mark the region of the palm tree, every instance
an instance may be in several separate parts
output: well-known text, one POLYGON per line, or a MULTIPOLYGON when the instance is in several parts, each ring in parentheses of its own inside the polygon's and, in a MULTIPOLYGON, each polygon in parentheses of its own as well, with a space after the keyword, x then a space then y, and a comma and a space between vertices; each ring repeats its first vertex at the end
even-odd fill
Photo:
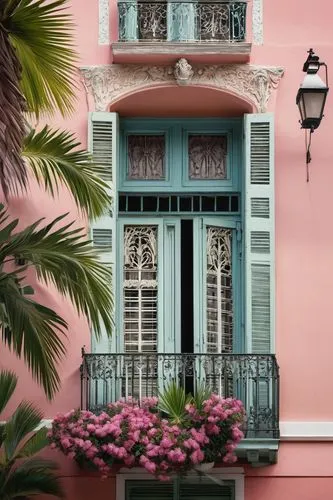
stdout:
MULTIPOLYGON (((77 205, 89 218, 97 218, 109 208, 108 185, 102 181, 104 169, 94 164, 89 154, 82 149, 72 133, 45 127, 38 132, 27 125, 31 118, 38 119, 42 116, 49 116, 58 110, 64 115, 74 110, 76 59, 72 37, 73 22, 70 15, 65 11, 67 0, 1 0, 0 6, 0 180, 5 196, 11 191, 15 192, 28 186, 28 176, 29 170, 51 195, 55 195, 60 185, 65 185, 72 194, 77 205)), ((18 220, 9 222, 2 204, 0 210, 0 323, 3 340, 19 357, 23 357, 35 378, 41 383, 48 397, 52 397, 59 387, 60 381, 56 371, 57 362, 65 351, 63 340, 67 325, 63 318, 50 309, 32 300, 33 290, 24 279, 26 268, 35 266, 37 277, 48 283, 53 283, 59 291, 70 299, 79 313, 85 315, 96 332, 100 334, 100 319, 109 335, 112 329, 112 295, 110 291, 110 271, 100 264, 89 242, 84 241, 84 231, 73 229, 69 223, 60 229, 55 229, 57 224, 64 221, 63 215, 42 228, 41 220, 14 235, 18 220), (25 262, 23 267, 12 266, 17 262, 25 262)))
POLYGON ((66 216, 61 216, 44 226, 38 221, 22 230, 17 232, 18 219, 10 221, 4 207, 0 205, 0 325, 3 340, 16 355, 24 358, 33 375, 43 387, 47 396, 51 398, 60 385, 60 380, 56 370, 57 362, 65 354, 64 335, 67 329, 67 323, 52 310, 32 300, 33 290, 25 278, 27 269, 31 266, 36 270, 37 278, 41 279, 47 284, 52 283, 61 294, 69 298, 76 308, 79 314, 86 316, 97 335, 101 333, 101 320, 104 324, 106 331, 110 334, 113 326, 112 319, 113 299, 111 289, 111 272, 99 260, 89 241, 85 240, 83 229, 73 229, 71 222, 59 226, 66 216))
POLYGON ((89 154, 82 150, 76 150, 79 144, 73 134, 59 130, 53 131, 48 127, 39 132, 31 129, 29 133, 26 120, 31 117, 49 116, 59 110, 64 116, 74 110, 75 95, 76 53, 73 49, 73 24, 71 15, 66 12, 67 0, 1 0, 0 6, 0 179, 5 195, 9 192, 27 187, 27 173, 30 169, 36 177, 52 195, 56 192, 59 183, 65 184, 71 192, 80 209, 84 210, 90 218, 98 217, 109 207, 109 200, 106 185, 101 179, 105 170, 102 166, 98 167, 92 163, 89 154))
MULTIPOLYGON (((17 499, 24 500, 36 495, 45 494, 63 498, 64 494, 61 484, 56 474, 58 466, 52 461, 34 457, 48 445, 47 434, 47 429, 43 427, 35 430, 40 425, 43 416, 41 412, 29 402, 21 402, 12 416, 7 422, 0 424, 0 499, 5 500, 17 499)), ((0 371, 0 416, 16 388, 17 378, 11 371, 0 371)))

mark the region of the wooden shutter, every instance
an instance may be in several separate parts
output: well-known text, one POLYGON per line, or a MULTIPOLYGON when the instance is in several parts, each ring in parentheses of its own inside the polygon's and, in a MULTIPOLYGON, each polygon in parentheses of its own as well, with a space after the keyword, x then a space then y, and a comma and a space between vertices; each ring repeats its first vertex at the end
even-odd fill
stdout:
MULTIPOLYGON (((94 160, 96 164, 101 165, 107 168, 107 172, 103 179, 108 183, 110 189, 111 203, 110 208, 107 213, 91 224, 91 237, 94 245, 99 252, 101 261, 112 268, 113 274, 113 292, 115 297, 115 273, 116 251, 116 163, 119 133, 118 132, 118 115, 115 113, 101 112, 93 112, 89 114, 88 139, 89 148, 93 155, 94 160)), ((92 343, 92 348, 93 352, 110 352, 110 340, 103 329, 102 334, 98 341, 93 334, 92 343)))
POLYGON ((245 116, 245 243, 246 289, 246 318, 245 327, 247 348, 248 352, 263 354, 274 353, 275 297, 274 241, 274 141, 273 114, 250 114, 245 116))

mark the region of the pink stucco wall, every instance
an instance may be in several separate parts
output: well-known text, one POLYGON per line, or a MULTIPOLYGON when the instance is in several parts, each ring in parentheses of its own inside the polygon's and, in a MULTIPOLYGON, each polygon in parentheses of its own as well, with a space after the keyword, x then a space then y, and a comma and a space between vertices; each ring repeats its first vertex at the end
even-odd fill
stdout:
MULTIPOLYGON (((333 117, 332 94, 328 97, 325 119, 313 138, 312 161, 310 168, 310 182, 306 183, 304 134, 299 128, 295 96, 303 76, 301 70, 308 48, 312 47, 329 66, 333 69, 333 38, 331 24, 333 4, 330 0, 322 0, 318 5, 321 15, 314 14, 315 5, 312 0, 266 0, 264 7, 264 45, 252 49, 250 64, 280 66, 284 68, 285 74, 269 105, 276 117, 276 348, 281 376, 281 421, 333 421, 332 381, 333 377, 332 353, 333 349, 333 227, 332 223, 333 203, 332 189, 333 183, 333 117)), ((293 444, 283 443, 280 448, 278 465, 262 470, 247 470, 246 488, 248 500, 260 498, 304 500, 333 494, 332 444, 328 443, 307 443, 293 444)), ((14 367, 20 376, 19 387, 11 409, 22 396, 34 399, 45 411, 46 417, 50 418, 58 411, 66 410, 79 405, 79 370, 81 345, 90 346, 89 330, 84 320, 77 318, 72 308, 50 288, 38 287, 39 297, 63 314, 71 326, 68 335, 68 353, 60 368, 63 384, 62 390, 51 404, 46 401, 40 389, 32 382, 24 366, 3 350, 0 359, 0 367, 14 367)), ((247 105, 232 97, 208 89, 183 89, 175 87, 142 92, 139 96, 131 96, 114 106, 124 116, 161 116, 165 115, 186 116, 220 115, 232 116, 248 110, 247 105)), ((111 50, 106 46, 98 46, 98 1, 86 0, 82 8, 82 0, 72 0, 72 9, 76 22, 76 38, 82 66, 112 63, 111 50)), ((53 202, 34 185, 29 199, 10 200, 10 210, 26 224, 43 216, 49 219, 69 210, 79 225, 85 223, 78 215, 71 200, 65 195, 53 202)), ((100 487, 100 498, 114 499, 114 484, 112 479, 104 483, 81 476, 76 482, 70 481, 71 471, 64 480, 68 486, 69 498, 90 498, 100 487)), ((76 132, 85 146, 87 122, 87 102, 83 86, 79 81, 77 110, 74 116, 64 121, 58 117, 56 122, 76 132)), ((111 34, 116 37, 116 0, 111 2, 111 34)))
MULTIPOLYGON (((326 15, 313 20, 313 2, 280 0, 278 9, 274 2, 265 1, 264 18, 264 46, 252 46, 251 64, 283 66, 285 74, 275 95, 271 100, 270 107, 276 116, 276 267, 277 271, 276 300, 277 304, 276 335, 277 356, 281 369, 281 420, 331 420, 333 413, 333 400, 328 398, 332 376, 331 352, 333 347, 331 306, 333 302, 333 231, 331 223, 333 171, 332 167, 333 143, 330 139, 333 124, 332 97, 328 97, 326 115, 319 130, 314 135, 310 183, 305 182, 305 166, 304 135, 298 125, 298 111, 294 101, 302 75, 301 68, 308 48, 312 46, 329 66, 333 66, 332 40, 329 11, 333 6, 329 0, 324 1, 326 15)), ((174 88, 143 91, 138 100, 137 96, 129 97, 115 106, 121 114, 146 115, 181 114, 190 116, 219 113, 230 117, 234 105, 235 115, 247 111, 247 105, 213 90, 174 88)), ((41 293, 48 304, 55 304, 68 320, 71 326, 68 338, 68 355, 61 370, 63 381, 63 390, 51 405, 45 402, 40 391, 36 388, 35 396, 50 418, 58 410, 66 409, 78 403, 78 370, 81 346, 90 344, 89 332, 83 320, 78 320, 66 302, 55 297, 52 289, 41 293)), ((87 1, 83 10, 81 0, 72 0, 72 9, 76 22, 76 40, 82 65, 92 65, 112 62, 109 46, 98 46, 98 1, 87 1)), ((19 214, 23 222, 32 221, 41 216, 52 217, 70 210, 74 218, 78 216, 70 199, 63 197, 52 201, 34 186, 31 199, 11 200, 13 214, 19 214)), ((83 85, 79 82, 77 110, 74 116, 64 121, 59 118, 55 123, 67 126, 77 134, 86 145, 87 103, 83 85)), ((111 33, 115 36, 115 0, 111 5, 111 33)), ((0 359, 1 365, 13 364, 6 356, 0 359)), ((26 392, 22 382, 22 395, 26 392)))

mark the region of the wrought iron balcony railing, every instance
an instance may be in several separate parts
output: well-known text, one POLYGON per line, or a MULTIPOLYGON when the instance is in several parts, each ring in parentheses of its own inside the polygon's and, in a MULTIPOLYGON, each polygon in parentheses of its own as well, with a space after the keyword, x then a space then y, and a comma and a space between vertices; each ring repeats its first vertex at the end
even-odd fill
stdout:
POLYGON ((274 355, 264 355, 246 354, 242 355, 228 354, 160 354, 153 353, 135 354, 89 354, 83 353, 83 361, 81 367, 81 408, 99 412, 110 403, 122 398, 134 397, 139 399, 143 397, 156 395, 172 381, 176 381, 190 392, 194 391, 198 383, 203 383, 211 390, 225 397, 236 397, 242 400, 247 413, 247 420, 245 430, 247 438, 267 438, 274 439, 279 437, 279 377, 278 366, 274 355))
POLYGON ((126 42, 140 41, 145 42, 160 41, 179 42, 183 41, 218 42, 244 42, 246 35, 246 10, 247 2, 238 0, 189 0, 183 1, 167 0, 119 0, 118 4, 119 24, 119 41, 126 42))

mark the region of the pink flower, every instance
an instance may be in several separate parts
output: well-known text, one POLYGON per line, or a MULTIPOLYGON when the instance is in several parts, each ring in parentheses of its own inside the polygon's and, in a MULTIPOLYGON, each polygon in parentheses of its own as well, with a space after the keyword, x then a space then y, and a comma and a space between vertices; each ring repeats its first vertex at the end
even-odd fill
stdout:
POLYGON ((196 465, 200 463, 204 460, 204 456, 203 452, 199 449, 200 450, 195 450, 190 456, 192 463, 196 465))
POLYGON ((66 449, 71 447, 71 443, 69 439, 65 437, 63 438, 62 438, 60 442, 62 447, 66 449))

